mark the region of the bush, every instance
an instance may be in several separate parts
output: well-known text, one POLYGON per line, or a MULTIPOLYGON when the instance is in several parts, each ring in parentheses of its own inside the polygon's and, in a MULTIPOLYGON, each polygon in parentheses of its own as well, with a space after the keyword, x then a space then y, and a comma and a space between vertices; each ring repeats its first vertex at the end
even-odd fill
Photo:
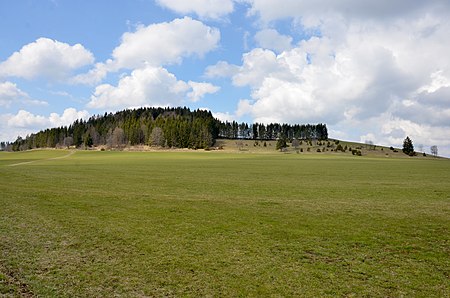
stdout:
POLYGON ((318 147, 317 152, 319 152, 320 154, 321 150, 320 147, 319 149, 318 147))
POLYGON ((352 149, 352 155, 361 156, 362 156, 362 154, 360 150, 358 150, 354 149, 353 151, 352 149))

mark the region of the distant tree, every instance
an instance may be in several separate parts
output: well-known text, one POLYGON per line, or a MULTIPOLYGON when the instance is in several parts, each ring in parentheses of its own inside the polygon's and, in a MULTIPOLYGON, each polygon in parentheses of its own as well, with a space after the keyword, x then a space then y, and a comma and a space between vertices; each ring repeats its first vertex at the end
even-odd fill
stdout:
POLYGON ((281 137, 277 140, 276 149, 276 150, 280 150, 283 151, 286 147, 287 149, 287 144, 286 139, 285 137, 281 137))
POLYGON ((292 146, 296 149, 294 150, 298 150, 300 145, 300 143, 298 139, 293 139, 292 144, 292 146))
POLYGON ((67 137, 65 137, 63 141, 63 145, 68 148, 73 145, 73 138, 69 136, 67 137))
POLYGON ((404 141, 403 143, 403 147, 402 151, 406 154, 410 156, 413 156, 414 154, 414 148, 412 140, 407 136, 404 141))
POLYGON ((162 147, 165 145, 165 140, 163 130, 159 127, 154 127, 150 135, 150 145, 162 147))
POLYGON ((438 147, 435 145, 434 145, 430 147, 431 154, 434 156, 437 156, 438 154, 438 147))
POLYGON ((111 138, 111 142, 112 147, 121 148, 125 143, 125 136, 124 131, 122 128, 116 127, 112 133, 111 138))

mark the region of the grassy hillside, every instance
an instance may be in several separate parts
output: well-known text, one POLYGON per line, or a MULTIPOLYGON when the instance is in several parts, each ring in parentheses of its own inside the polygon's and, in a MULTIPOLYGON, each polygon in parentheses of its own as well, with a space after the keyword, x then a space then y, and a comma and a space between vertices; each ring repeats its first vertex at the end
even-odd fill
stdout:
POLYGON ((348 153, 336 154, 236 154, 224 151, 204 152, 127 152, 75 151, 53 150, 0 154, 0 295, 10 296, 27 295, 64 297, 121 296, 321 296, 400 296, 449 297, 450 162, 446 160, 355 157, 348 153))
MULTIPOLYGON (((407 157, 400 148, 393 148, 394 150, 388 147, 376 145, 371 145, 354 142, 331 139, 328 141, 301 141, 297 149, 290 143, 288 143, 288 147, 283 151, 284 153, 307 154, 324 154, 353 155, 352 150, 360 151, 363 156, 375 157, 400 158, 407 157), (338 149, 340 144, 341 150, 338 149)), ((277 141, 243 140, 219 139, 215 143, 215 148, 219 148, 225 151, 237 152, 262 153, 272 153, 276 151, 276 145, 277 141)), ((422 153, 418 153, 414 158, 422 158, 424 157, 422 153)), ((433 156, 425 156, 429 158, 433 156)))

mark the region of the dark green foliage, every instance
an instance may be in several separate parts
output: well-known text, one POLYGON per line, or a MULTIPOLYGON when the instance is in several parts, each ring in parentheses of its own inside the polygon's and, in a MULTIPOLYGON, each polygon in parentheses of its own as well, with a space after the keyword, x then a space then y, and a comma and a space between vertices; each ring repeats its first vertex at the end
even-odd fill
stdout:
POLYGON ((354 149, 353 151, 352 149, 352 155, 361 156, 362 156, 362 154, 360 150, 358 150, 354 149))
POLYGON ((411 139, 407 136, 404 141, 403 144, 403 150, 402 148, 403 153, 404 153, 410 156, 414 156, 415 155, 414 148, 413 144, 411 139))
MULTIPOLYGON (((91 117, 86 121, 77 119, 71 126, 48 129, 28 136, 24 139, 19 137, 11 146, 14 151, 48 147, 67 147, 67 138, 71 138, 71 145, 89 147, 103 145, 118 148, 128 145, 149 145, 182 148, 207 148, 213 145, 217 138, 268 140, 276 140, 281 134, 287 139, 328 139, 328 134, 326 124, 309 125, 294 125, 274 123, 267 125, 257 123, 253 124, 230 122, 223 122, 213 117, 211 111, 199 110, 192 111, 185 107, 183 108, 142 108, 95 116, 91 117), (119 128, 121 132, 120 138, 113 133, 119 128), (160 129, 153 134, 155 127, 160 129)), ((7 146, 3 143, 0 149, 5 150, 7 146)))
POLYGON ((286 138, 282 137, 278 139, 277 142, 276 146, 276 150, 280 150, 283 151, 283 149, 287 147, 287 145, 286 138))

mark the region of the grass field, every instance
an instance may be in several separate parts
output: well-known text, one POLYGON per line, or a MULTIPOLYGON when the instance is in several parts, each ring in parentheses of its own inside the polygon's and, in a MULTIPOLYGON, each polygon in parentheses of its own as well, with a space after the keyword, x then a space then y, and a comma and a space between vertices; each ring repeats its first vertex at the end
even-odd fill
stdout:
POLYGON ((353 157, 349 155, 256 154, 212 152, 101 152, 51 150, 16 153, 0 153, 0 296, 79 297, 212 296, 216 297, 265 296, 330 297, 334 296, 377 297, 450 297, 450 161, 443 159, 387 158, 353 157))

